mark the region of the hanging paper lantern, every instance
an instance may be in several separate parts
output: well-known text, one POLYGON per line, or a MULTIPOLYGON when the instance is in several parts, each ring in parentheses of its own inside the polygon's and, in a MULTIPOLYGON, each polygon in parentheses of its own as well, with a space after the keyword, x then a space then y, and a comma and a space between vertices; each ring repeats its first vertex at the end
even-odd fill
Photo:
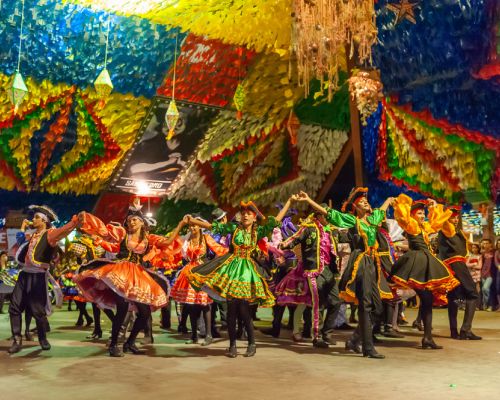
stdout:
POLYGON ((105 67, 99 75, 95 81, 94 86, 100 100, 100 106, 103 106, 107 98, 113 89, 113 84, 112 84, 109 72, 105 67))
POLYGON ((28 94, 28 90, 25 83, 23 78, 20 72, 16 72, 14 76, 12 84, 9 91, 9 98, 11 102, 14 106, 14 112, 18 112, 17 111, 24 98, 28 94))
POLYGON ((288 119, 286 127, 288 132, 290 136, 291 144, 295 146, 297 143, 297 134, 300 127, 300 121, 296 115, 291 111, 288 119))
POLYGON ((242 84, 241 83, 237 86, 233 99, 233 101, 237 111, 237 120, 241 120, 243 114, 242 112, 245 101, 245 92, 242 84))
POLYGON ((176 103, 174 99, 172 99, 167 110, 165 119, 168 127, 169 128, 169 132, 167 136, 167 140, 170 140, 173 136, 175 132, 175 128, 180 117, 180 115, 177 108, 176 103))

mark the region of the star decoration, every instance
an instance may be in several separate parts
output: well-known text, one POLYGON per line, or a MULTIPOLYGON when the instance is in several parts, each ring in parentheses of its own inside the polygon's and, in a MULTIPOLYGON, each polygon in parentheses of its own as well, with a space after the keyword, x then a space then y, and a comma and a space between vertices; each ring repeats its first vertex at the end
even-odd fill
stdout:
POLYGON ((416 25, 415 12, 414 8, 421 2, 419 0, 415 1, 407 0, 402 0, 398 3, 390 3, 386 5, 387 9, 395 13, 396 15, 395 25, 397 25, 404 19, 406 19, 412 23, 416 25))

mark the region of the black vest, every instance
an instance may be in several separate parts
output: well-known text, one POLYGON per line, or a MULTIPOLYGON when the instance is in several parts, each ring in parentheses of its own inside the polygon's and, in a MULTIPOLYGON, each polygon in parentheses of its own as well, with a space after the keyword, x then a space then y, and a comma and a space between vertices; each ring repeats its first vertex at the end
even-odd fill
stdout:
MULTIPOLYGON (((38 238, 38 241, 35 246, 33 254, 33 257, 36 263, 40 263, 49 264, 53 258, 56 251, 56 247, 50 246, 47 236, 47 230, 38 238)), ((23 264, 26 264, 26 258, 28 251, 29 245, 33 239, 33 238, 28 242, 24 243, 19 250, 17 256, 18 261, 23 264)))

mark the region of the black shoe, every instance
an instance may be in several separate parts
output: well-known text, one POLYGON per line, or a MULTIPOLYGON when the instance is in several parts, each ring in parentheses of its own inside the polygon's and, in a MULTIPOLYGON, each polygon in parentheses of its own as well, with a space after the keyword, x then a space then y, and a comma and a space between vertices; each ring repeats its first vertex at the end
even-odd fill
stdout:
POLYGON ((336 345, 337 343, 336 341, 329 337, 329 335, 325 333, 323 333, 322 336, 322 340, 329 345, 336 345))
POLYGON ((88 327, 92 325, 94 321, 93 318, 89 317, 86 321, 86 325, 84 326, 88 327))
POLYGON ((31 333, 32 332, 26 331, 25 334, 25 340, 28 341, 33 341, 33 337, 31 333))
POLYGON ((356 343, 349 339, 349 340, 346 341, 345 348, 346 350, 351 351, 357 354, 361 354, 362 352, 360 347, 359 344, 356 343))
POLYGON ((109 352, 110 357, 123 357, 124 355, 120 350, 118 346, 116 344, 114 345, 110 345, 108 350, 109 352))
POLYGON ((236 346, 231 346, 227 349, 226 354, 226 356, 230 358, 236 358, 237 356, 237 350, 236 346))
POLYGON ((132 353, 136 355, 144 354, 144 352, 139 349, 136 345, 135 342, 130 342, 128 341, 123 344, 123 352, 126 353, 132 353))
POLYGON ((196 338, 192 339, 190 339, 185 342, 185 344, 198 344, 198 339, 196 338))
POLYGON ((318 348, 320 348, 325 349, 329 347, 329 344, 323 340, 321 339, 314 339, 313 342, 313 347, 318 348))
POLYGON ((85 338, 94 340, 101 339, 103 334, 102 331, 94 331, 92 334, 87 336, 87 337, 85 338))
POLYGON ((354 330, 355 328, 346 323, 344 323, 335 329, 339 330, 354 330))
POLYGON ((256 353, 256 344, 249 344, 247 347, 246 354, 245 352, 244 357, 253 357, 256 353))
POLYGON ((443 346, 438 345, 432 340, 434 339, 427 339, 423 338, 422 341, 422 349, 435 349, 433 350, 439 349, 443 349, 443 346))
POLYGON ((22 337, 20 336, 18 337, 14 337, 13 341, 8 351, 9 354, 14 354, 19 352, 22 348, 22 337))
POLYGON ((79 318, 75 324, 75 326, 79 327, 83 326, 83 319, 81 319, 79 318))
POLYGON ((422 331, 424 330, 423 323, 420 321, 415 320, 412 324, 412 327, 418 329, 418 331, 422 331))
POLYGON ((378 359, 385 359, 385 356, 379 353, 374 349, 373 350, 367 351, 363 351, 363 357, 378 359))
POLYGON ((405 336, 391 328, 386 330, 381 334, 385 337, 392 338, 404 338, 405 336))
POLYGON ((311 339, 312 337, 311 332, 309 331, 303 331, 302 333, 302 337, 305 339, 311 339))
POLYGON ((39 345, 40 343, 41 348, 43 351, 47 351, 51 349, 51 346, 47 339, 41 339, 43 340, 39 340, 39 345))
POLYGON ((461 331, 460 334, 459 339, 462 340, 482 340, 482 337, 476 335, 470 331, 469 332, 461 331))
POLYGON ((207 335, 204 340, 202 344, 200 345, 205 346, 206 346, 210 345, 213 341, 213 340, 212 336, 209 336, 207 335))
POLYGON ((452 329, 450 333, 450 337, 453 339, 457 340, 460 339, 460 336, 457 330, 456 329, 452 329))
POLYGON ((266 329, 261 329, 261 331, 264 335, 268 335, 273 337, 275 338, 279 338, 280 335, 276 331, 274 328, 264 328, 266 329))
POLYGON ((352 314, 349 319, 349 323, 355 324, 358 323, 358 322, 354 316, 352 314))
POLYGON ((167 324, 169 325, 166 325, 160 324, 160 329, 164 330, 168 330, 171 329, 171 325, 167 324))

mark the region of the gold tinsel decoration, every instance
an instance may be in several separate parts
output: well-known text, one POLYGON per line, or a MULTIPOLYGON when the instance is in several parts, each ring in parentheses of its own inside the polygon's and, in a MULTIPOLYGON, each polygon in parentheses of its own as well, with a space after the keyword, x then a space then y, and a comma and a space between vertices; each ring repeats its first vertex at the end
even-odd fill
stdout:
POLYGON ((327 87, 329 102, 332 98, 334 92, 338 89, 340 65, 345 46, 350 46, 350 52, 348 56, 352 58, 356 51, 358 63, 372 62, 371 46, 376 43, 377 33, 374 6, 374 0, 294 0, 293 20, 291 49, 297 56, 299 82, 305 89, 305 94, 309 95, 309 83, 312 78, 320 79, 322 88, 327 87))

